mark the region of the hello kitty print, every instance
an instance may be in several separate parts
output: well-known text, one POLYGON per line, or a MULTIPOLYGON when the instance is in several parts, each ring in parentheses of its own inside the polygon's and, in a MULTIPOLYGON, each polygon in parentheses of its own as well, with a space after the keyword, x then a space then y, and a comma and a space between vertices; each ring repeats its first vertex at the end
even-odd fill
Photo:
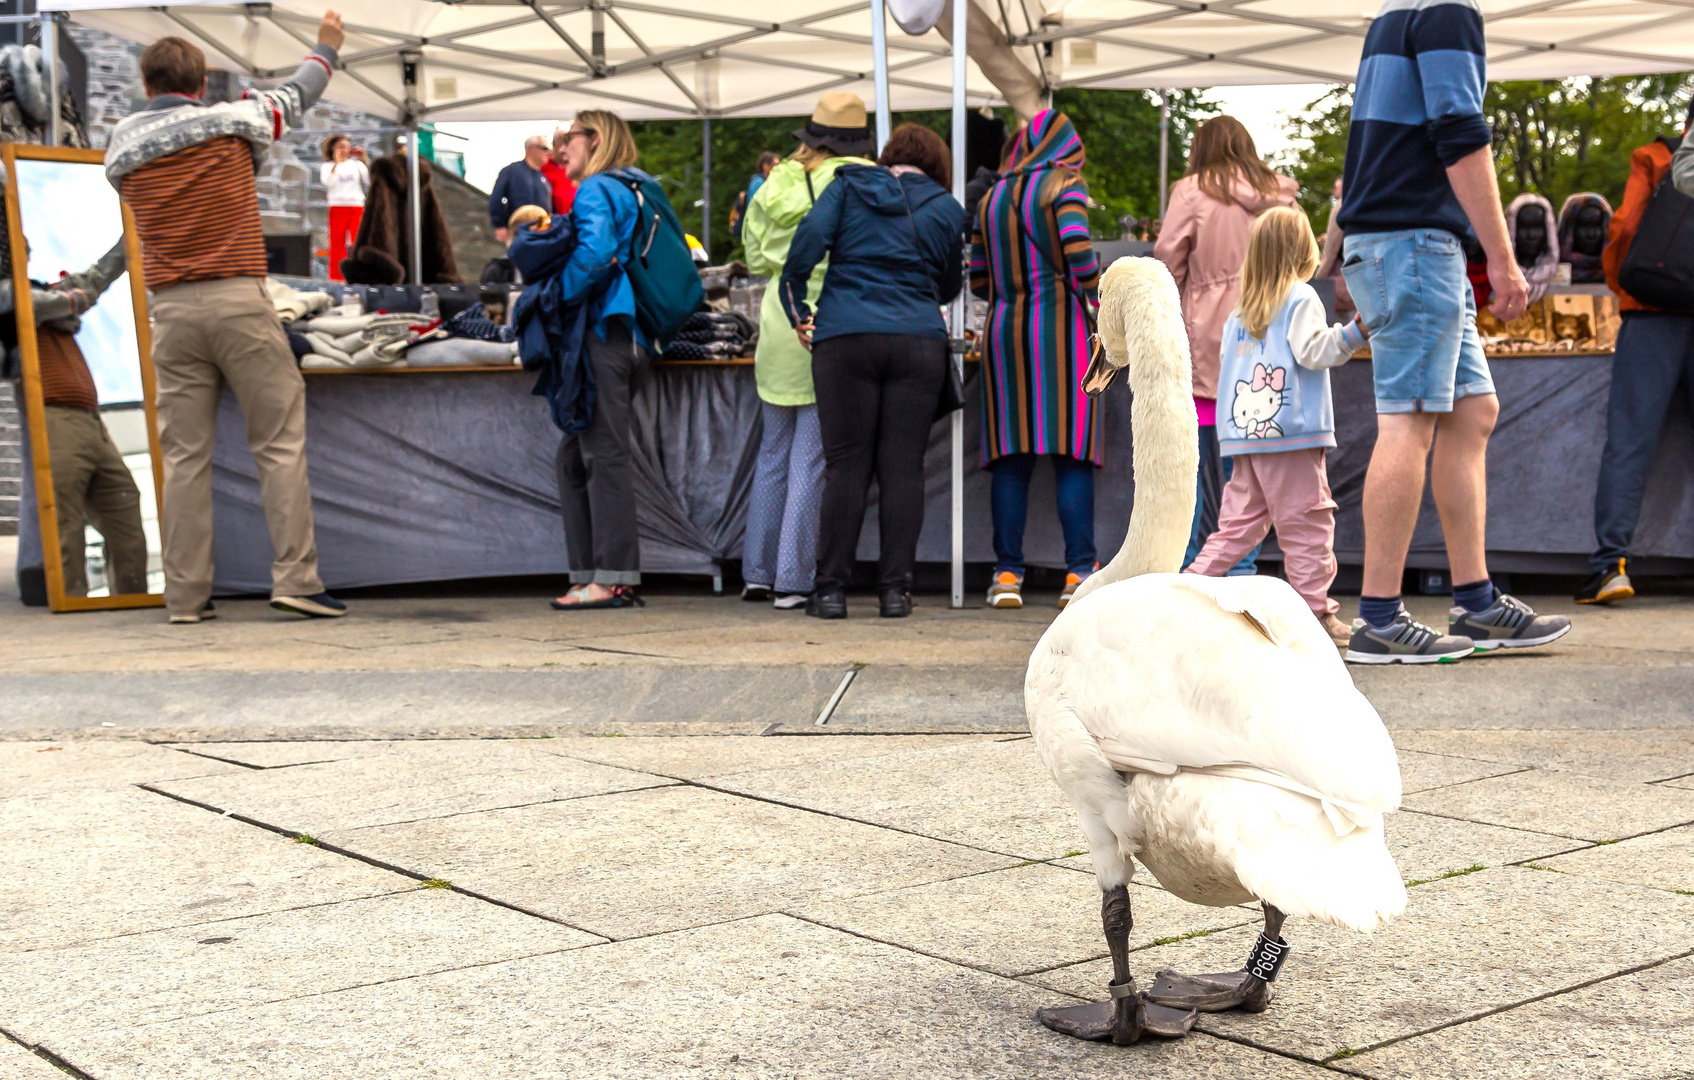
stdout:
POLYGON ((1256 439, 1281 438, 1284 433, 1275 418, 1281 410, 1285 398, 1286 368, 1269 366, 1256 362, 1251 381, 1239 380, 1235 383, 1235 392, 1231 412, 1232 423, 1243 438, 1256 439))

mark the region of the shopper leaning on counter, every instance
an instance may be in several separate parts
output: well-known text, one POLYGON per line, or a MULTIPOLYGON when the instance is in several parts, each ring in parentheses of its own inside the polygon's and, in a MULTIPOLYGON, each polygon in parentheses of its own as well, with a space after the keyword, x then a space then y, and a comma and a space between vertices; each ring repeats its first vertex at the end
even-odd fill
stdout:
MULTIPOLYGON (((770 279, 761 306, 755 372, 761 407, 762 433, 749 504, 743 555, 744 601, 772 601, 779 610, 803 607, 814 586, 824 461, 811 358, 792 330, 783 309, 778 282, 797 227, 844 164, 872 165, 862 156, 873 148, 864 102, 852 93, 833 92, 822 95, 807 124, 793 133, 802 145, 790 158, 773 167, 749 205, 742 232, 746 263, 751 274, 770 279)), ((816 306, 824 283, 828 262, 818 263, 805 285, 807 303, 816 306)))
POLYGON ((634 291, 619 263, 632 248, 639 211, 635 195, 613 172, 646 179, 646 175, 633 167, 639 155, 628 125, 614 113, 592 110, 578 113, 566 134, 562 152, 570 178, 578 184, 570 215, 578 244, 558 279, 561 304, 587 303, 586 349, 596 388, 594 416, 586 430, 563 435, 557 454, 557 474, 570 569, 571 588, 551 603, 558 610, 623 607, 642 604, 635 590, 641 579, 631 447, 634 439, 631 399, 650 369, 648 343, 636 323, 634 291))
POLYGON ((937 134, 915 123, 896 128, 875 166, 844 165, 797 230, 777 289, 801 342, 811 348, 825 461, 825 483, 816 587, 809 613, 822 618, 845 618, 848 586, 873 472, 879 485, 879 591, 884 618, 908 615, 916 547, 923 516, 923 456, 938 408, 949 359, 947 333, 939 308, 957 295, 961 286, 963 209, 948 195, 949 151, 937 134), (807 290, 813 271, 827 253, 830 261, 814 317, 807 290))

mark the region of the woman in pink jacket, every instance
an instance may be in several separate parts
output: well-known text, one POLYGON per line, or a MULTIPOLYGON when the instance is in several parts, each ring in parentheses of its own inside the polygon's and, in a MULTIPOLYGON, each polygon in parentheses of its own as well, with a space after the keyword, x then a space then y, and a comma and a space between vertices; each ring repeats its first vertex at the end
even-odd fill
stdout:
MULTIPOLYGON (((1195 517, 1184 565, 1192 561, 1216 525, 1222 490, 1230 475, 1230 460, 1220 456, 1215 425, 1222 328, 1239 301, 1241 268, 1254 220, 1271 207, 1294 205, 1297 185, 1292 178, 1275 173, 1259 158, 1251 136, 1236 118, 1223 114, 1200 125, 1191 145, 1187 174, 1173 186, 1154 254, 1170 269, 1179 290, 1192 359, 1193 391, 1199 417, 1200 460, 1195 517)), ((1256 573, 1257 547, 1229 573, 1256 573)))

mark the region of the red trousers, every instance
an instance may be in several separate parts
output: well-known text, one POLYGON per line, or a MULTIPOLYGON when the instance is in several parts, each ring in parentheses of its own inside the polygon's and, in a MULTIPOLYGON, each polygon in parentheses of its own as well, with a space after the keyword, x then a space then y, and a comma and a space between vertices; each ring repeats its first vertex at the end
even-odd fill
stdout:
POLYGON ((360 206, 331 205, 328 209, 329 255, 329 280, 342 282, 341 263, 352 251, 364 209, 360 206))

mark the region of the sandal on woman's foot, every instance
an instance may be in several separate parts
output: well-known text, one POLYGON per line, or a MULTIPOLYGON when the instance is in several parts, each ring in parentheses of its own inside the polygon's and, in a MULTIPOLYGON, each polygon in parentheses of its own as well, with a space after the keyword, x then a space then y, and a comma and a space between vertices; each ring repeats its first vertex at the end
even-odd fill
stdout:
POLYGON ((551 602, 553 608, 561 611, 572 610, 622 608, 627 607, 644 607, 645 603, 630 586, 620 585, 613 587, 609 595, 593 600, 582 599, 586 594, 587 588, 569 590, 564 596, 551 602), (578 598, 573 603, 569 599, 573 594, 578 598))

